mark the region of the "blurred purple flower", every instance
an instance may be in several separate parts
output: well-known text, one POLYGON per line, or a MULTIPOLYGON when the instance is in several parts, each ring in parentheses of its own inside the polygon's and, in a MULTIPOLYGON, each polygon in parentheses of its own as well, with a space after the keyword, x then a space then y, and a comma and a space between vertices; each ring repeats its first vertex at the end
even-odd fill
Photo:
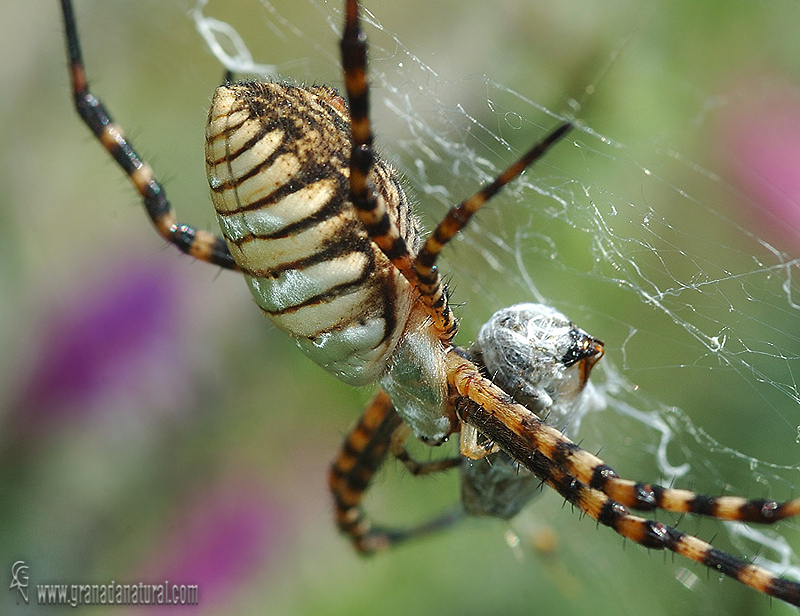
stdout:
POLYGON ((73 297, 62 303, 54 302, 49 314, 44 315, 33 364, 26 374, 16 406, 19 421, 39 423, 89 415, 111 397, 134 396, 148 392, 159 371, 173 372, 178 366, 179 333, 174 330, 179 308, 176 272, 171 268, 144 258, 113 263, 98 279, 76 291, 73 297))
POLYGON ((286 534, 284 516, 279 504, 260 493, 257 485, 236 479, 215 487, 202 489, 196 502, 181 507, 175 516, 164 527, 173 529, 171 535, 159 542, 157 552, 138 579, 160 583, 166 580, 171 584, 197 584, 199 588, 200 608, 207 608, 209 604, 223 601, 255 575, 262 575, 265 565, 277 555, 280 538, 286 534))
POLYGON ((729 97, 733 102, 726 107, 717 126, 718 137, 715 141, 721 145, 719 155, 728 168, 728 178, 750 198, 748 214, 756 228, 756 234, 796 254, 800 248, 800 90, 771 82, 763 77, 743 81, 729 97))

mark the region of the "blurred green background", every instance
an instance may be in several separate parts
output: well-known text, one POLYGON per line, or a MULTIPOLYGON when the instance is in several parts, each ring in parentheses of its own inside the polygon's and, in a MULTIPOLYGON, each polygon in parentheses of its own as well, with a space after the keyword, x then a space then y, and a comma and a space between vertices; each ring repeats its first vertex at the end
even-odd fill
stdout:
MULTIPOLYGON (((0 613, 32 613, 9 588, 12 562, 26 560, 32 582, 99 583, 163 579, 200 584, 202 613, 331 614, 629 614, 787 614, 795 611, 689 563, 628 544, 546 493, 512 524, 520 543, 510 548, 507 523, 472 519, 447 532, 365 561, 334 530, 325 480, 327 466, 371 392, 346 387, 310 363, 258 313, 238 278, 178 255, 152 232, 132 188, 71 109, 58 5, 10 0, 0 4, 3 130, 0 134, 0 395, 0 613), (531 545, 542 528, 551 528, 559 540, 551 553, 531 545)), ((551 115, 575 115, 583 126, 482 217, 472 235, 457 243, 446 262, 467 345, 482 321, 501 306, 531 299, 528 273, 541 294, 606 343, 608 367, 598 381, 640 390, 618 396, 677 424, 669 461, 692 464, 680 487, 785 499, 799 494, 796 285, 792 279, 799 226, 771 211, 742 179, 735 129, 780 120, 776 135, 792 135, 791 112, 800 99, 800 7, 796 2, 468 1, 368 3, 385 31, 372 29, 378 145, 406 172, 429 228, 451 200, 467 194, 556 121, 551 115), (725 352, 713 353, 687 330, 722 339, 725 352), (389 35, 396 37, 431 70, 424 71, 389 35)), ((182 221, 213 229, 202 155, 206 105, 223 72, 194 30, 187 1, 76 1, 91 86, 160 176, 182 221)), ((275 12, 257 2, 212 1, 206 12, 233 24, 259 62, 276 64, 281 74, 300 81, 339 84, 334 33, 339 7, 275 1, 275 12)), ((414 479, 393 461, 381 473, 367 504, 377 521, 400 524, 423 520, 458 500, 456 476, 414 479)), ((579 437, 626 477, 659 480, 654 454, 659 434, 609 409, 586 420, 579 437)), ((684 519, 678 527, 741 553, 717 524, 684 519)), ((800 547, 797 522, 779 528, 795 551, 800 547)), ((800 176, 800 159, 784 152, 788 177, 800 176)))

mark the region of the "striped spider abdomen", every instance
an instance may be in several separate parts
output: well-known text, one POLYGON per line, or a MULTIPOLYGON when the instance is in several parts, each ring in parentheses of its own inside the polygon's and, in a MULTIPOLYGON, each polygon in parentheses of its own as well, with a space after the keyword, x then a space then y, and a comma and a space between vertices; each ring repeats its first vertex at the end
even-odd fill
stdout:
MULTIPOLYGON (((291 336, 311 359, 348 384, 359 385, 375 382, 383 376, 408 321, 414 293, 411 286, 370 238, 349 199, 350 120, 345 102, 332 87, 303 87, 280 83, 245 82, 220 86, 213 96, 206 132, 206 164, 211 193, 219 223, 233 258, 244 273, 254 299, 273 323, 291 336)), ((393 168, 377 158, 370 179, 409 247, 418 247, 419 226, 393 168)))

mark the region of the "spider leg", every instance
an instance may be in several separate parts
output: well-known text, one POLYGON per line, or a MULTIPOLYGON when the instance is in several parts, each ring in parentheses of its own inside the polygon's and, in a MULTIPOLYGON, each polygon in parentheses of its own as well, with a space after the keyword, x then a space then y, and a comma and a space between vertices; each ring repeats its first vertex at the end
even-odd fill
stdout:
POLYGON ((409 472, 415 476, 419 476, 444 471, 462 464, 463 457, 459 456, 424 462, 420 462, 411 457, 404 445, 407 440, 412 434, 412 430, 407 424, 403 423, 394 430, 391 439, 390 450, 393 456, 404 465, 409 472))
POLYGON ((621 479, 615 471, 596 456, 582 449, 556 429, 546 424, 524 406, 514 403, 510 396, 482 375, 474 364, 454 351, 449 351, 446 360, 449 383, 462 395, 476 402, 519 436, 529 440, 535 449, 554 462, 564 467, 568 473, 587 486, 601 491, 620 504, 641 511, 659 509, 680 513, 688 513, 729 520, 767 524, 800 514, 800 498, 783 503, 764 499, 748 499, 730 496, 712 497, 678 489, 621 479))
POLYGON ((499 448, 495 443, 490 440, 485 440, 481 442, 480 438, 482 435, 479 430, 470 424, 462 423, 460 441, 460 449, 462 456, 475 460, 486 458, 492 454, 498 452, 499 448))
POLYGON ((495 415, 475 404, 468 404, 461 407, 462 418, 492 437, 502 448, 570 502, 600 523, 611 528, 619 534, 647 548, 668 550, 700 563, 710 569, 729 576, 758 591, 800 607, 800 583, 779 577, 763 568, 715 548, 705 541, 657 521, 631 515, 627 507, 615 501, 601 491, 588 486, 573 476, 561 464, 550 459, 532 445, 532 441, 515 433, 495 415))
POLYGON ((349 106, 352 140, 349 183, 352 202, 370 237, 411 283, 415 282, 410 251, 397 226, 389 216, 386 203, 378 197, 375 188, 368 177, 374 165, 373 136, 369 111, 369 86, 367 76, 367 43, 360 21, 358 0, 347 0, 345 7, 345 26, 340 44, 346 92, 349 106))
POLYGON ((571 123, 562 124, 502 173, 493 181, 467 200, 452 208, 427 241, 419 255, 412 259, 409 248, 389 214, 385 202, 379 198, 368 177, 374 165, 373 136, 369 114, 369 86, 367 76, 367 43, 360 21, 358 0, 345 0, 345 25, 341 42, 342 61, 351 122, 352 144, 349 181, 352 202, 370 237, 410 283, 416 286, 436 330, 444 341, 452 340, 459 326, 449 306, 447 297, 435 266, 436 259, 444 246, 492 196, 541 156, 571 128, 571 123))
POLYGON ((414 261, 414 268, 418 281, 418 288, 424 300, 431 305, 439 305, 442 301, 446 302, 444 289, 435 265, 438 257, 444 246, 462 229, 467 225, 472 216, 482 208, 486 202, 499 192, 504 186, 516 178, 529 166, 540 158, 572 128, 572 124, 568 122, 560 125, 542 140, 535 145, 491 182, 467 199, 452 207, 426 241, 414 261))
POLYGON ((329 472, 329 487, 334 499, 336 522, 339 529, 349 537, 359 552, 369 554, 388 548, 397 543, 450 526, 462 517, 463 512, 459 510, 447 513, 424 524, 408 529, 385 529, 373 526, 362 510, 361 504, 374 475, 391 449, 413 474, 420 475, 447 469, 460 463, 461 457, 428 463, 418 463, 410 457, 403 446, 404 437, 409 434, 386 393, 381 391, 371 402, 356 425, 347 436, 341 449, 329 472))
MULTIPOLYGON (((409 248, 395 223, 388 214, 387 205, 378 195, 368 176, 374 165, 373 136, 369 114, 369 86, 367 76, 367 43, 360 21, 358 0, 345 0, 345 25, 341 42, 341 49, 345 86, 350 114, 352 137, 352 144, 349 183, 352 203, 371 238, 392 263, 412 285, 417 286, 418 282, 413 259, 409 248)), ((422 296, 423 305, 431 318, 433 326, 443 339, 451 340, 457 330, 457 322, 450 308, 445 294, 441 293, 436 297, 422 296)))
POLYGON ((367 179, 374 162, 373 137, 369 115, 369 87, 366 73, 367 63, 367 40, 360 25, 358 0, 347 0, 345 8, 345 26, 341 44, 342 60, 351 119, 352 145, 350 172, 350 188, 352 201, 370 236, 408 281, 417 286, 422 300, 433 320, 433 325, 444 340, 451 341, 457 330, 457 322, 449 306, 446 294, 435 266, 438 255, 444 246, 492 196, 541 156, 573 126, 565 122, 505 170, 492 182, 468 199, 453 207, 426 242, 421 252, 412 260, 408 247, 388 214, 385 203, 377 197, 375 189, 367 179))
POLYGON ((61 0, 65 27, 67 50, 69 58, 74 103, 79 116, 127 175, 141 196, 148 214, 159 234, 182 251, 198 259, 229 269, 238 269, 223 239, 208 231, 196 229, 187 225, 177 223, 174 211, 166 197, 163 186, 157 181, 150 166, 141 159, 125 136, 121 128, 113 122, 103 104, 89 91, 87 79, 71 0, 61 0))

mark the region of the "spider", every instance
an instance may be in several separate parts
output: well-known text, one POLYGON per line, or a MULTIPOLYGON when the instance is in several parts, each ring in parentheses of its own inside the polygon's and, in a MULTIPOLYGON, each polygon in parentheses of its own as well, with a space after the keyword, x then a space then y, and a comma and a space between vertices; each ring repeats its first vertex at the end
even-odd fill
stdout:
POLYGON ((227 81, 215 91, 208 117, 205 152, 208 180, 222 235, 179 224, 159 182, 88 87, 71 0, 61 0, 75 106, 80 116, 133 183, 156 230, 169 242, 197 259, 242 273, 255 301, 276 326, 290 335, 311 359, 343 381, 353 385, 379 383, 380 390, 348 435, 328 474, 337 524, 361 553, 371 553, 452 522, 457 516, 444 516, 416 529, 388 530, 372 525, 360 506, 373 475, 390 451, 416 475, 462 466, 463 507, 471 513, 510 518, 543 482, 597 522, 648 548, 670 550, 734 578, 760 592, 800 606, 800 584, 716 549, 706 542, 661 523, 633 515, 630 510, 664 510, 746 522, 771 523, 800 513, 800 498, 785 503, 728 496, 717 497, 621 479, 614 470, 539 418, 552 413, 568 413, 602 354, 604 345, 549 307, 526 303, 497 312, 482 330, 475 345, 467 350, 452 344, 458 326, 435 264, 442 249, 486 202, 565 135, 572 124, 561 124, 495 179, 449 211, 425 242, 396 172, 373 152, 367 76, 367 42, 361 27, 358 0, 346 0, 341 52, 347 100, 328 86, 303 87, 283 82, 227 81), (410 435, 433 447, 460 431, 460 456, 419 464, 404 449, 410 435))

